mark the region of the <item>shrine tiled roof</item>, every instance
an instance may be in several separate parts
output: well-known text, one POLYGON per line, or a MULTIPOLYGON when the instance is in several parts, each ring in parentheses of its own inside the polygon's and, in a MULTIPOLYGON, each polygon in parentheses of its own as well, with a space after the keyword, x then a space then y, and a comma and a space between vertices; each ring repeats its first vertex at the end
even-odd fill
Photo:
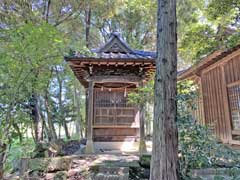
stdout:
POLYGON ((108 41, 108 42, 101 47, 97 49, 93 49, 92 48, 91 53, 87 54, 76 52, 72 52, 74 53, 70 56, 64 58, 67 60, 80 59, 131 59, 135 60, 140 59, 142 60, 147 59, 152 60, 156 59, 156 52, 149 51, 137 50, 131 49, 129 45, 123 40, 119 34, 119 33, 114 32, 116 33, 112 33, 108 41))

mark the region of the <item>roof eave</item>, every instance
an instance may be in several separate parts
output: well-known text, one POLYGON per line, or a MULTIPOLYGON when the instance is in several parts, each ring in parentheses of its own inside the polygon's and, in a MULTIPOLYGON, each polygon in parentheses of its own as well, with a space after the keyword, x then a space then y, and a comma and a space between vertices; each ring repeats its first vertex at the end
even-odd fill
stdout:
POLYGON ((206 57, 201 60, 198 64, 194 65, 188 69, 184 72, 180 74, 177 78, 180 82, 182 80, 191 79, 194 75, 198 76, 199 72, 203 70, 206 67, 204 66, 209 66, 218 62, 222 59, 230 55, 236 51, 238 51, 240 48, 240 44, 236 46, 227 50, 218 50, 212 53, 206 57))
POLYGON ((155 58, 136 58, 138 59, 134 58, 100 58, 96 57, 98 58, 94 57, 64 57, 65 61, 97 61, 101 62, 102 61, 106 62, 106 60, 109 61, 118 61, 120 62, 129 61, 127 62, 132 61, 136 61, 134 62, 141 61, 146 61, 151 62, 149 61, 155 62, 155 58))

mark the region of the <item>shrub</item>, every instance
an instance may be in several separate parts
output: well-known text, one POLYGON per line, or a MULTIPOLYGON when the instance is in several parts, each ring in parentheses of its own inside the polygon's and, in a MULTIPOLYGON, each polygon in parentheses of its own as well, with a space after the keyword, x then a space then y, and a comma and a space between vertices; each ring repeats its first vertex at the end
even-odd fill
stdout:
POLYGON ((188 179, 189 177, 188 175, 191 169, 203 168, 214 167, 238 167, 240 164, 240 153, 231 149, 224 145, 219 143, 213 135, 207 126, 204 126, 200 124, 192 117, 190 112, 195 108, 194 100, 198 95, 196 90, 191 82, 185 82, 178 85, 178 114, 177 121, 179 132, 179 160, 181 177, 184 179, 188 179))

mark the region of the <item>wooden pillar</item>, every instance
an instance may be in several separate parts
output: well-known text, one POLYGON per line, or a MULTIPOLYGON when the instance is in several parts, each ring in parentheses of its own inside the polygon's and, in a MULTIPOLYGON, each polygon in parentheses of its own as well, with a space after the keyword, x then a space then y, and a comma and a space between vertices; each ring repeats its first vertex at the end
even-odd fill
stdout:
POLYGON ((225 74, 224 67, 225 66, 221 65, 222 82, 223 98, 224 102, 225 118, 226 123, 228 132, 227 133, 228 138, 227 139, 228 142, 223 142, 226 143, 231 143, 232 139, 232 132, 231 121, 229 105, 228 95, 227 90, 227 86, 225 74))
POLYGON ((87 126, 87 140, 85 153, 94 153, 94 148, 93 141, 92 136, 93 138, 93 131, 92 127, 93 121, 93 92, 94 84, 91 80, 89 83, 88 90, 88 115, 87 119, 88 117, 87 126))
MULTIPOLYGON (((85 103, 85 123, 88 124, 88 97, 89 97, 88 93, 88 89, 85 89, 85 98, 86 96, 85 103)), ((84 137, 87 138, 87 127, 85 127, 85 132, 84 137)))
MULTIPOLYGON (((139 114, 140 112, 139 116, 140 120, 139 118, 140 122, 140 136, 139 149, 139 153, 142 154, 147 152, 146 144, 145 139, 145 128, 144 124, 145 114, 145 106, 144 102, 141 102, 139 106, 139 114)), ((143 83, 141 80, 140 85, 141 89, 143 87, 143 83)))
POLYGON ((206 125, 205 116, 204 101, 204 94, 203 89, 202 78, 203 77, 199 76, 199 84, 200 88, 199 86, 200 91, 201 105, 202 116, 201 119, 202 117, 201 122, 202 125, 206 125))

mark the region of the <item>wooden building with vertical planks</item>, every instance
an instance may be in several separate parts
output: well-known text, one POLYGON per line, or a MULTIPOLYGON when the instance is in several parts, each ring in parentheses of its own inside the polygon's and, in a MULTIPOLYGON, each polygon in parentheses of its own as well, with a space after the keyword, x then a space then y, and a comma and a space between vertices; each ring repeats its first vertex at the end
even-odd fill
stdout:
POLYGON ((204 58, 197 64, 191 67, 182 73, 178 76, 178 80, 190 79, 196 82, 199 86, 200 94, 197 106, 197 111, 195 114, 200 122, 201 122, 212 127, 216 136, 224 143, 235 144, 240 145, 240 45, 235 47, 227 50, 222 50, 216 51, 208 56, 204 58))
POLYGON ((138 106, 128 103, 128 92, 135 91, 138 86, 142 86, 149 78, 155 67, 156 52, 152 52, 136 50, 132 49, 122 38, 117 32, 111 34, 109 40, 100 48, 92 50, 88 55, 75 52, 70 56, 65 57, 75 75, 83 86, 86 88, 87 116, 87 141, 86 152, 89 153, 94 152, 94 149, 120 149, 127 146, 128 147, 138 144, 140 139, 144 140, 144 117, 142 108, 138 106))

